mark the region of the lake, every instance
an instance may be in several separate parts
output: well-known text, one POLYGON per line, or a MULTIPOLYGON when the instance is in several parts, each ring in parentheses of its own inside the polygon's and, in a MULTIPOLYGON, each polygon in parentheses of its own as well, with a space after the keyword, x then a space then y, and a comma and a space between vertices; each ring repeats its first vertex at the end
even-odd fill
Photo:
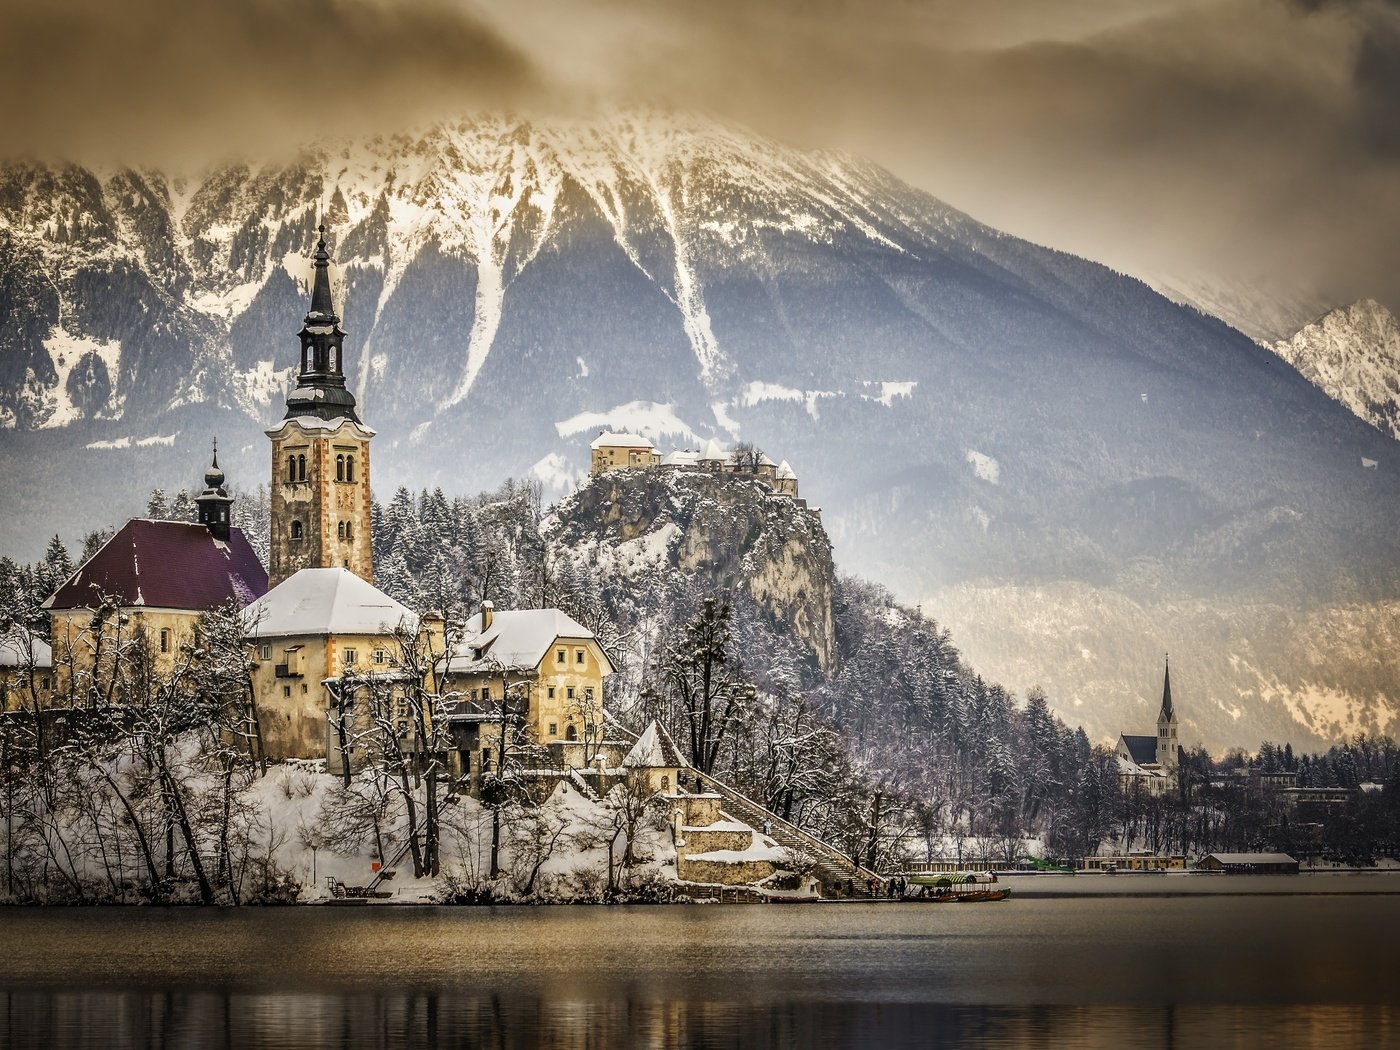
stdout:
POLYGON ((1112 876, 1013 879, 1014 899, 983 906, 855 903, 792 906, 700 906, 485 908, 401 907, 238 909, 6 909, 0 911, 0 1044, 9 1048, 373 1048, 405 1045, 518 1048, 801 1046, 806 1047, 1379 1047, 1400 1045, 1400 875, 1284 877, 1112 876))

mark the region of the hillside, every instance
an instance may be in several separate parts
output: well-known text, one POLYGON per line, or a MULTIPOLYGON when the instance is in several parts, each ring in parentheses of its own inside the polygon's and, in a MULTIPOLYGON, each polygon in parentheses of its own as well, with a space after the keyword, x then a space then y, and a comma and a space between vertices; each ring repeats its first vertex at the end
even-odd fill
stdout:
MULTIPOLYGON (((1133 713, 1127 687, 1148 672, 1136 655, 1168 648, 1172 622, 1116 614, 1126 604, 1161 611, 1197 605, 1229 630, 1202 634, 1201 666, 1223 667, 1275 625, 1256 610, 1279 606, 1320 618, 1350 608, 1345 651, 1367 653, 1362 668, 1330 663, 1325 672, 1354 703, 1371 709, 1377 665, 1366 642, 1384 637, 1385 604, 1400 598, 1394 445, 1242 334, 1104 267, 1004 235, 850 156, 799 152, 702 120, 630 114, 592 126, 481 119, 368 142, 320 144, 291 166, 235 166, 204 175, 13 165, 0 172, 0 308, 14 321, 0 333, 0 464, 9 485, 0 518, 7 553, 32 559, 56 528, 68 536, 138 509, 148 489, 196 475, 215 432, 231 482, 251 489, 267 472, 265 438, 290 367, 316 222, 323 216, 333 229, 348 360, 365 420, 377 430, 373 470, 381 497, 400 484, 470 491, 533 475, 561 496, 582 476, 588 439, 601 426, 642 430, 663 446, 743 437, 792 461, 846 568, 885 582, 947 621, 971 651, 988 630, 1005 631, 1026 596, 1062 586, 1086 590, 1092 628, 1112 640, 1094 671, 1093 711, 1069 713, 1107 736, 1133 713), (991 623, 941 616, 943 597, 967 589, 990 596, 1016 594, 991 623)), ((1228 675, 1201 681, 1201 736, 1214 745, 1253 742, 1314 690, 1315 682, 1275 668, 1280 690, 1273 699, 1244 695, 1228 675)), ((983 672, 1021 690, 1036 681, 1064 696, 1084 669, 1026 633, 989 649, 983 672)))

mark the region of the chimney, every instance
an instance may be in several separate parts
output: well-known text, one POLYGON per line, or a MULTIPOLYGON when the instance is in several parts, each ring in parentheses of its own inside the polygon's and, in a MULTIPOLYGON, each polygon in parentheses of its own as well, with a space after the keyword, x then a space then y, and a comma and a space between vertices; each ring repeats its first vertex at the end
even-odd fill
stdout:
POLYGON ((482 627, 483 632, 489 629, 493 623, 494 615, 494 603, 490 600, 484 600, 481 605, 482 627))

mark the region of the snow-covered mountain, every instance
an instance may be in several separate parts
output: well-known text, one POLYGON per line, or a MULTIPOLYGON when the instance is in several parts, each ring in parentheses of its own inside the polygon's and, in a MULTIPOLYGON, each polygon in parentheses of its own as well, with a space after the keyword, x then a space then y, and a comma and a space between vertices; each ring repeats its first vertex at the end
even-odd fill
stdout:
POLYGON ((587 442, 599 427, 642 430, 664 447, 745 438, 796 467, 804 496, 822 507, 839 565, 890 583, 909 600, 975 589, 1008 604, 955 601, 957 638, 1015 634, 978 668, 1018 689, 1033 683, 997 653, 1034 654, 1043 641, 1021 617, 1033 595, 1063 584, 1116 599, 1075 604, 1096 638, 1095 661, 1048 651, 1037 678, 1068 708, 1088 666, 1103 689, 1072 718, 1111 735, 1139 702, 1148 718, 1157 652, 1174 644, 1179 610, 1192 608, 1191 644, 1212 646, 1193 718, 1211 743, 1255 743, 1262 731, 1326 734, 1287 706, 1326 685, 1380 727, 1397 719, 1388 656, 1295 672, 1266 696, 1249 636, 1279 622, 1252 609, 1355 607, 1356 652, 1400 593, 1395 447, 1244 335, 1106 267, 1004 235, 851 156, 799 152, 705 120, 633 113, 590 124, 481 119, 387 139, 317 145, 294 164, 232 167, 202 174, 12 165, 0 170, 0 512, 1 552, 33 558, 56 529, 68 537, 139 510, 150 487, 196 482, 213 434, 232 483, 252 487, 268 474, 266 438, 293 363, 317 222, 331 226, 350 372, 365 421, 375 428, 374 481, 381 498, 400 483, 468 493, 531 474, 561 493, 587 467, 587 442), (1134 608, 1177 611, 1124 617, 1120 596, 1134 608))
POLYGON ((1365 299, 1327 313, 1288 338, 1275 343, 1273 349, 1319 389, 1386 434, 1400 439, 1400 323, 1386 307, 1373 300, 1365 299))

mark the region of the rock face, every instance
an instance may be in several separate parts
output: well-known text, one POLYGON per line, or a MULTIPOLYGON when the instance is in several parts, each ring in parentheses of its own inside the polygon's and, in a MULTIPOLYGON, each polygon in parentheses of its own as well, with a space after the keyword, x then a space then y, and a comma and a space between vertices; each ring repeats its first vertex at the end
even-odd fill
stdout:
POLYGON ((835 657, 834 574, 831 545, 818 513, 801 501, 778 495, 761 481, 689 468, 660 467, 612 472, 595 477, 559 505, 555 513, 554 538, 572 548, 594 542, 647 554, 686 574, 699 576, 708 589, 744 591, 806 646, 819 666, 829 670, 835 657))
POLYGON ((1274 344, 1274 350, 1319 389, 1386 434, 1400 439, 1400 323, 1387 308, 1373 300, 1363 300, 1329 312, 1290 337, 1274 344))

